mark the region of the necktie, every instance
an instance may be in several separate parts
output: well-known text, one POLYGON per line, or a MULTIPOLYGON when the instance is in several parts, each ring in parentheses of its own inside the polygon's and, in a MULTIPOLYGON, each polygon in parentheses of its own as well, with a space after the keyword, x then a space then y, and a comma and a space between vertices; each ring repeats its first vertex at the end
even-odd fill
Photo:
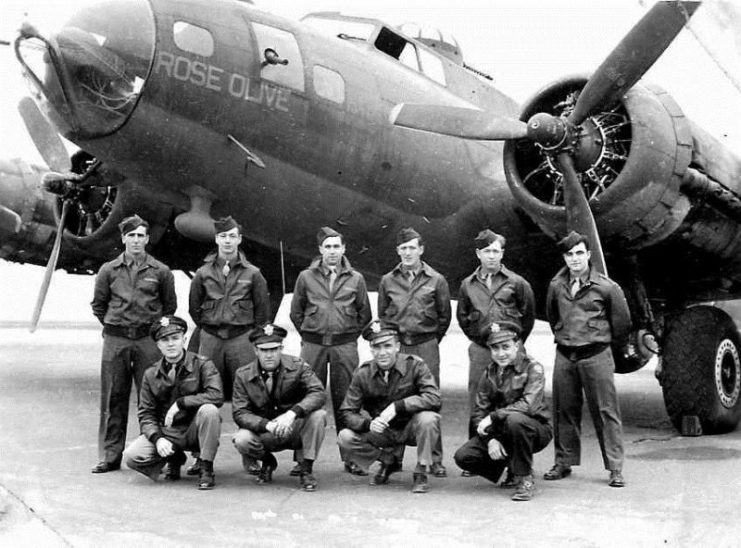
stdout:
POLYGON ((334 269, 330 269, 329 280, 329 289, 330 293, 332 292, 333 288, 333 286, 337 278, 337 276, 336 269, 332 268, 334 269))
POLYGON ((389 371, 387 370, 383 372, 383 379, 386 384, 388 384, 389 380, 389 371))
POLYGON ((486 276, 486 284, 489 291, 491 291, 493 282, 492 279, 493 277, 491 273, 488 273, 486 276))
POLYGON ((415 272, 410 270, 408 273, 408 278, 410 286, 411 285, 413 284, 415 277, 415 272))
POLYGON ((222 270, 224 277, 227 277, 230 271, 231 270, 228 262, 225 262, 224 266, 223 266, 222 270))
POLYGON ((272 372, 268 372, 267 375, 267 379, 265 380, 265 384, 266 390, 269 395, 272 395, 274 381, 273 376, 274 375, 272 372))
POLYGON ((579 278, 575 278, 572 282, 571 287, 571 293, 572 299, 576 294, 580 288, 580 280, 579 278))

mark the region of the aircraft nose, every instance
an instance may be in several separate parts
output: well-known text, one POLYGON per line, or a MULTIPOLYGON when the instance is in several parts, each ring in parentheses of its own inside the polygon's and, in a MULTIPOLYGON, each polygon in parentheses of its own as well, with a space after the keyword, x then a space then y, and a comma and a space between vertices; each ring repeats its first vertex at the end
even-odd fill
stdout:
POLYGON ((70 3, 70 17, 60 17, 61 24, 49 32, 40 33, 31 24, 24 27, 16 44, 16 51, 35 96, 39 97, 47 114, 64 135, 70 138, 93 138, 109 134, 122 126, 134 110, 153 60, 155 41, 155 21, 148 0, 97 0, 86 4, 70 3))

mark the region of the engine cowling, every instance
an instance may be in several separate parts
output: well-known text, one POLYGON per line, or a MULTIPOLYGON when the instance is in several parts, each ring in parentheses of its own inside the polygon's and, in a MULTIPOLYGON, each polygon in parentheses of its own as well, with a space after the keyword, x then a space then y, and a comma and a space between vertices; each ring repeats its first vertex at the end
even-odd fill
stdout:
MULTIPOLYGON (((587 118, 575 140, 575 165, 590 203, 603 242, 607 248, 617 245, 622 249, 639 249, 663 239, 679 227, 690 209, 690 201, 680 190, 683 176, 692 159, 692 134, 689 122, 672 98, 660 88, 635 85, 616 106, 587 118)), ((507 180, 515 199, 544 232, 555 238, 566 233, 566 216, 561 189, 562 177, 555 160, 541 147, 529 140, 507 141, 504 152, 504 163, 507 180)), ((558 116, 568 115, 587 80, 587 76, 575 76, 555 82, 539 91, 524 106, 520 120, 526 121, 537 112, 546 112, 558 116)))

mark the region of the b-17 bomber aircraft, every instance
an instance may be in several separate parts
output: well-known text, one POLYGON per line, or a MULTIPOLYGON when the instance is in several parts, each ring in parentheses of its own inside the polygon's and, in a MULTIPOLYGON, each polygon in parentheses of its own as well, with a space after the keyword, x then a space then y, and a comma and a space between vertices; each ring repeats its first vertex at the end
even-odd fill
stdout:
POLYGON ((574 228, 591 236, 594 264, 622 284, 630 303, 634 331, 630 347, 616 350, 618 372, 628 373, 644 365, 654 353, 661 356, 659 375, 669 416, 678 429, 711 433, 733 430, 741 417, 741 343, 733 315, 711 304, 741 297, 741 159, 685 116, 670 94, 640 79, 697 11, 700 2, 657 2, 590 76, 566 77, 546 85, 521 106, 492 86, 482 74, 466 65, 457 42, 409 27, 397 28, 375 19, 321 12, 295 22, 260 10, 248 3, 229 0, 100 0, 69 14, 54 31, 42 32, 26 21, 12 45, 32 94, 19 102, 20 113, 50 171, 46 175, 19 162, 0 164, 0 257, 75 273, 94 274, 102 263, 121 251, 117 222, 135 211, 151 223, 150 251, 173 268, 193 272, 213 243, 213 219, 231 214, 244 226, 244 251, 264 272, 276 303, 317 251, 313 233, 322 224, 338 228, 348 239, 348 255, 373 288, 388 265, 398 228, 416 226, 429 244, 424 258, 456 287, 476 265, 470 242, 486 226, 507 236, 507 264, 531 281, 542 307, 547 283, 562 264, 553 242, 574 228), (70 159, 57 133, 80 147, 70 159))

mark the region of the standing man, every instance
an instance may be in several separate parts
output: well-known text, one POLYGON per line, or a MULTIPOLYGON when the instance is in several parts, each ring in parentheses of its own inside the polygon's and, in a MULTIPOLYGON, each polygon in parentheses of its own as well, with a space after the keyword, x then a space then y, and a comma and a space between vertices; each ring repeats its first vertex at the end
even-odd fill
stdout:
POLYGON ((135 213, 118 224, 125 249, 123 253, 113 260, 102 265, 96 278, 92 306, 93 313, 103 325, 103 345, 101 365, 101 399, 98 444, 100 462, 91 469, 92 473, 104 473, 120 469, 122 454, 125 445, 131 382, 133 377, 138 398, 144 373, 161 355, 155 343, 148 335, 151 324, 156 318, 174 313, 177 305, 173 274, 168 267, 147 254, 145 249, 149 239, 149 224, 135 213))
POLYGON ((185 450, 200 451, 202 462, 199 472, 198 490, 209 490, 215 486, 213 463, 218 448, 221 429, 221 419, 218 408, 223 404, 222 380, 212 361, 203 357, 186 351, 184 337, 187 327, 185 320, 169 314, 153 324, 150 333, 163 357, 144 373, 138 414, 141 434, 124 452, 125 460, 128 467, 147 476, 155 481, 166 462, 168 466, 165 479, 175 481, 180 479, 180 468, 186 459, 185 450))
MULTIPOLYGON (((456 314, 459 325, 471 342, 468 349, 469 359, 468 393, 471 416, 473 416, 478 383, 483 373, 491 362, 491 352, 487 345, 486 335, 491 324, 505 321, 517 324, 521 333, 520 340, 524 343, 533 329, 535 317, 535 298, 530 284, 522 277, 508 269, 502 262, 506 242, 505 237, 485 228, 474 239, 476 254, 480 264, 473 273, 462 281, 456 314)), ((469 438, 474 438, 476 431, 475 425, 469 421, 469 438)))
POLYGON ((426 470, 433 462, 433 448, 440 445, 440 418, 441 398, 440 391, 428 367, 420 357, 400 353, 401 346, 396 325, 374 320, 363 330, 363 337, 369 341, 373 360, 364 363, 356 370, 341 409, 342 418, 346 428, 339 433, 338 443, 364 471, 377 459, 382 464, 370 481, 371 485, 386 484, 392 473, 402 470, 398 455, 403 454, 404 445, 417 446, 417 462, 413 475, 413 493, 426 493, 428 489, 426 470))
POLYGON ((550 282, 546 302, 546 314, 555 338, 557 348, 553 378, 553 403, 555 411, 555 466, 543 476, 547 480, 559 480, 571 474, 571 466, 580 464, 580 439, 583 391, 600 445, 605 469, 611 471, 608 484, 613 487, 623 487, 622 465, 624 456, 619 403, 614 383, 614 363, 610 343, 625 344, 631 327, 630 312, 622 290, 616 283, 593 268, 590 262, 589 240, 584 236, 573 231, 557 244, 566 264, 550 282))
MULTIPOLYGON (((378 314, 380 319, 397 325, 400 332, 402 353, 418 355, 426 363, 434 377, 438 387, 440 386, 440 364, 439 343, 446 333, 451 321, 450 291, 447 282, 443 276, 421 260, 424 250, 424 245, 420 234, 412 228, 403 228, 397 234, 397 253, 402 261, 392 270, 383 276, 379 284, 378 297, 378 314)), ((442 443, 433 449, 433 460, 431 472, 435 477, 446 477, 447 473, 442 461, 442 443)))
POLYGON ((191 282, 189 300, 189 312, 196 325, 201 328, 199 353, 213 360, 224 382, 226 400, 230 400, 235 370, 255 359, 255 351, 249 340, 250 331, 268 322, 270 314, 269 296, 266 281, 259 269, 250 263, 239 249, 242 239, 241 228, 230 215, 215 222, 217 252, 207 256, 191 282))
MULTIPOLYGON (((371 320, 371 309, 363 276, 353 269, 345 256, 345 243, 342 234, 328 227, 321 227, 317 235, 320 256, 313 261, 309 267, 300 273, 296 282, 291 306, 290 319, 302 337, 301 357, 311 366, 322 384, 326 387, 329 367, 329 377, 335 424, 338 434, 342 427, 339 411, 354 372, 359 362, 357 339, 362 329, 371 320)), ((346 457, 340 448, 340 455, 346 471, 353 474, 366 475, 363 471, 346 457)), ((299 471, 295 468, 292 473, 296 475, 299 471)))
POLYGON ((257 359, 237 371, 234 388, 233 405, 233 419, 240 429, 233 437, 233 444, 245 459, 260 459, 263 465, 257 478, 258 485, 272 482, 272 474, 278 464, 272 452, 288 449, 296 449, 301 456, 299 460, 301 489, 305 491, 315 491, 318 483, 313 475, 313 463, 317 459, 324 438, 326 426, 326 413, 323 408, 326 396, 323 386, 308 364, 299 358, 282 354, 283 340, 287 333, 283 328, 269 324, 252 332, 251 339, 257 350, 257 359))
POLYGON ((534 483, 532 473, 533 454, 545 448, 552 438, 552 430, 549 422, 550 416, 545 399, 545 376, 543 366, 525 353, 519 341, 520 326, 513 322, 501 322, 490 325, 487 341, 490 348, 491 362, 480 379, 472 418, 477 433, 457 451, 454 458, 459 467, 495 483, 499 480, 505 466, 512 472, 512 486, 517 488, 511 499, 517 501, 529 501, 534 493, 534 483))

